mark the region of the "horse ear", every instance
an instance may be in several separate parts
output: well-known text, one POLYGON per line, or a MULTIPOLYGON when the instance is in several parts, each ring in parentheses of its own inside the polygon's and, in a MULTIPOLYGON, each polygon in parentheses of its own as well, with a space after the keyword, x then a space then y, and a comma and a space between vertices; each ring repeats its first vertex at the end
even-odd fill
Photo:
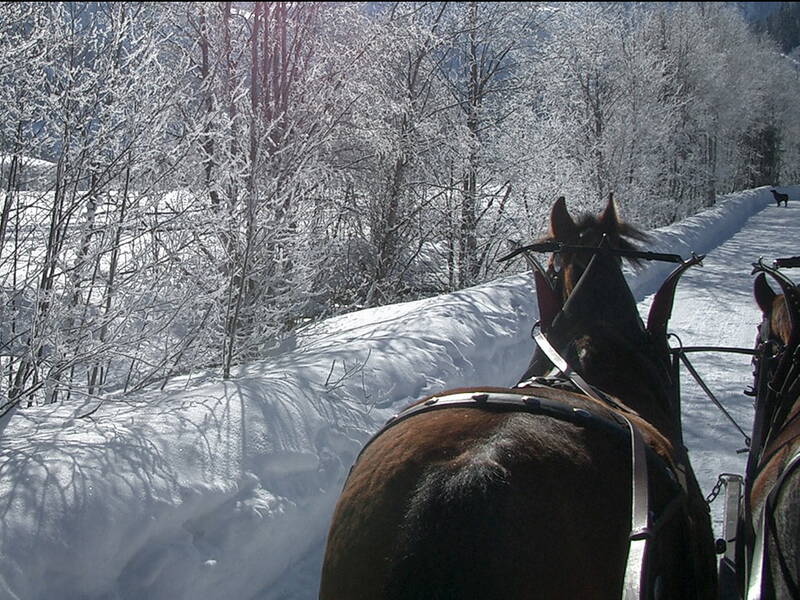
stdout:
POLYGON ((550 233, 553 238, 561 241, 565 240, 572 241, 577 235, 577 226, 567 210, 564 196, 560 196, 556 201, 551 209, 550 222, 550 233))
POLYGON ((599 221, 604 231, 608 233, 613 233, 620 230, 620 220, 619 222, 615 201, 614 203, 613 193, 609 193, 608 204, 600 216, 599 221))
POLYGON ((756 278, 754 284, 754 295, 758 305, 764 314, 770 314, 772 309, 773 301, 776 295, 767 282, 766 277, 764 273, 760 273, 756 278))

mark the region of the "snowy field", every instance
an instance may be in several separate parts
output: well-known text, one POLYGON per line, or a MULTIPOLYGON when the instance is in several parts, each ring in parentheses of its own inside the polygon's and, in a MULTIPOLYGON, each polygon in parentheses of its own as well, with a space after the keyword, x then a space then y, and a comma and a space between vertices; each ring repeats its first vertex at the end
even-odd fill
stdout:
MULTIPOLYGON (((320 562, 329 517, 348 468, 363 443, 393 412, 423 395, 462 385, 512 385, 523 371, 534 348, 528 332, 538 316, 529 275, 514 275, 460 292, 419 301, 363 311, 327 320, 308 329, 279 355, 241 367, 234 378, 223 382, 216 374, 198 373, 171 381, 163 392, 153 391, 133 397, 108 399, 100 406, 75 404, 19 410, 0 421, 0 600, 98 599, 207 600, 227 598, 262 600, 309 600, 316 597, 320 562)), ((690 268, 679 285, 671 328, 686 345, 752 346, 759 314, 752 296, 751 263, 759 258, 800 254, 800 187, 781 188, 792 196, 788 208, 776 208, 767 187, 732 195, 709 211, 653 233, 652 251, 709 253, 702 267, 690 268)), ((709 492, 721 471, 743 472, 746 454, 736 454, 745 442, 684 371, 682 378, 685 438, 704 493, 709 492)), ((747 432, 752 424, 752 400, 741 393, 753 380, 747 355, 692 355, 694 365, 747 432)), ((670 266, 659 263, 628 275, 643 314, 670 266)), ((722 499, 711 506, 717 528, 722 499)))

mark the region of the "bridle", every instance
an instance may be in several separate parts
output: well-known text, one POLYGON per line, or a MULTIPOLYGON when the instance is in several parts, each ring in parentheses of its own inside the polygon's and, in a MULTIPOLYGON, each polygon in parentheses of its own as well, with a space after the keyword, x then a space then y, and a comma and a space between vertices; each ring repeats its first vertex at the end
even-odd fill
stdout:
POLYGON ((685 261, 679 254, 661 253, 614 248, 609 246, 608 238, 605 234, 598 246, 591 246, 568 244, 557 241, 544 241, 519 247, 497 260, 500 262, 507 261, 521 254, 531 252, 539 252, 560 253, 564 251, 587 253, 591 254, 606 253, 623 258, 667 262, 681 264, 685 261))

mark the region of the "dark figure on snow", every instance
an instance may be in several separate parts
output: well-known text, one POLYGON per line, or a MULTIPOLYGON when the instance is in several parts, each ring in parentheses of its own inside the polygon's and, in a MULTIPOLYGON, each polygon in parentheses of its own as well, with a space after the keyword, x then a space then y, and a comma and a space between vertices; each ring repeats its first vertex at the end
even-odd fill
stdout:
POLYGON ((788 208, 788 201, 789 197, 788 194, 777 192, 775 189, 770 190, 776 201, 778 207, 783 203, 788 208))

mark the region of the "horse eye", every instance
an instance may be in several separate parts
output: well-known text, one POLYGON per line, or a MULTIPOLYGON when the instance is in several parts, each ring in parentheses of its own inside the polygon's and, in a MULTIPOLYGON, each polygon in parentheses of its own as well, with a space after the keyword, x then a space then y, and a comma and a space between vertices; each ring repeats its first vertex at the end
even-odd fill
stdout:
POLYGON ((557 271, 561 271, 562 267, 562 262, 560 254, 557 253, 552 255, 551 263, 552 267, 557 271))

